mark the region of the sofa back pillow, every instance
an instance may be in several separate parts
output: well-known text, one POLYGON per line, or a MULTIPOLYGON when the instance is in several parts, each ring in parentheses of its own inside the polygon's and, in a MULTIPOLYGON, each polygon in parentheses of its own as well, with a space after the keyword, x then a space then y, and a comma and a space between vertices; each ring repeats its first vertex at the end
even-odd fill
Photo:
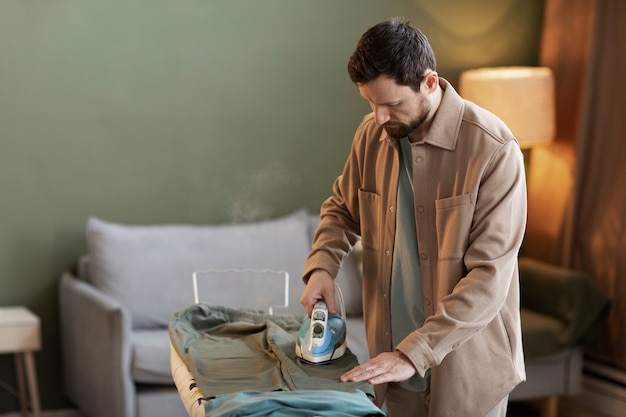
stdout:
MULTIPOLYGON (((304 287, 301 277, 304 263, 310 247, 308 216, 304 210, 292 214, 272 220, 243 224, 207 225, 154 225, 144 226, 116 224, 92 217, 87 221, 87 240, 90 260, 89 265, 89 280, 96 287, 123 305, 131 313, 134 328, 166 327, 171 314, 193 303, 192 275, 196 271, 211 269, 262 269, 285 270, 290 274, 289 308, 280 312, 305 313, 299 301, 304 287)), ((232 299, 224 298, 220 305, 235 306, 238 298, 246 292, 246 288, 233 288, 232 299)))

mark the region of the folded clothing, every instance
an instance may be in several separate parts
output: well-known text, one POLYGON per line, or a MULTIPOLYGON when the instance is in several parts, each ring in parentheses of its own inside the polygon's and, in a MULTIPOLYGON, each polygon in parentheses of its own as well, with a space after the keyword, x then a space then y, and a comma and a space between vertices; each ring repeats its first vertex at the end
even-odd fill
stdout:
POLYGON ((348 349, 343 357, 323 365, 311 365, 302 362, 295 357, 295 345, 299 329, 304 318, 301 314, 282 314, 272 315, 199 303, 173 314, 168 325, 172 346, 189 369, 202 393, 209 398, 246 391, 258 391, 262 392, 281 391, 325 390, 348 392, 361 391, 371 398, 375 395, 373 387, 366 382, 343 383, 339 379, 341 375, 359 364, 356 356, 348 349))
POLYGON ((222 417, 232 417, 236 416, 257 417, 277 416, 284 417, 301 417, 322 416, 345 417, 365 416, 370 417, 384 417, 385 413, 376 407, 363 392, 357 390, 351 393, 339 391, 322 390, 314 391, 272 392, 264 392, 244 391, 237 393, 218 397, 206 405, 207 415, 218 415, 222 417))

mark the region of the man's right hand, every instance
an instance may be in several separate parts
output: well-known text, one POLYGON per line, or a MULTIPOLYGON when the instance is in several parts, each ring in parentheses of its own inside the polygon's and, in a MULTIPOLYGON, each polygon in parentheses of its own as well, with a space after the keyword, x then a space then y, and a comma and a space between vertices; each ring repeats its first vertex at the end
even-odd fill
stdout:
POLYGON ((300 302, 305 308, 308 315, 310 318, 314 304, 322 299, 327 305, 329 314, 337 314, 334 294, 335 292, 335 286, 334 281, 327 271, 320 269, 315 269, 311 275, 301 297, 300 302))

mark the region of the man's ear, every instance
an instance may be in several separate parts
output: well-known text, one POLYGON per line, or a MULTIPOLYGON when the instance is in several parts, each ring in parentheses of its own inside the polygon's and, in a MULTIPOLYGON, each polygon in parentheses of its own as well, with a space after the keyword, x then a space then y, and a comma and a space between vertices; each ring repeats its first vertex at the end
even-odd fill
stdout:
POLYGON ((439 74, 435 71, 430 70, 425 74, 424 79, 424 83, 430 93, 432 93, 435 91, 439 84, 438 75, 439 74))

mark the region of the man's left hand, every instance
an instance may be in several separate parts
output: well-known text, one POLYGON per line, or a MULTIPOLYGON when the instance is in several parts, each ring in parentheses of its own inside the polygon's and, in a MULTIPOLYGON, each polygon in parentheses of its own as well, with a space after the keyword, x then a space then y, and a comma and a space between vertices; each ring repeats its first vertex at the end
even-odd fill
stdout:
POLYGON ((404 354, 398 351, 393 352, 384 352, 365 363, 354 368, 340 377, 341 382, 348 382, 367 381, 371 384, 379 384, 387 382, 399 382, 407 380, 416 373, 416 369, 404 354))

